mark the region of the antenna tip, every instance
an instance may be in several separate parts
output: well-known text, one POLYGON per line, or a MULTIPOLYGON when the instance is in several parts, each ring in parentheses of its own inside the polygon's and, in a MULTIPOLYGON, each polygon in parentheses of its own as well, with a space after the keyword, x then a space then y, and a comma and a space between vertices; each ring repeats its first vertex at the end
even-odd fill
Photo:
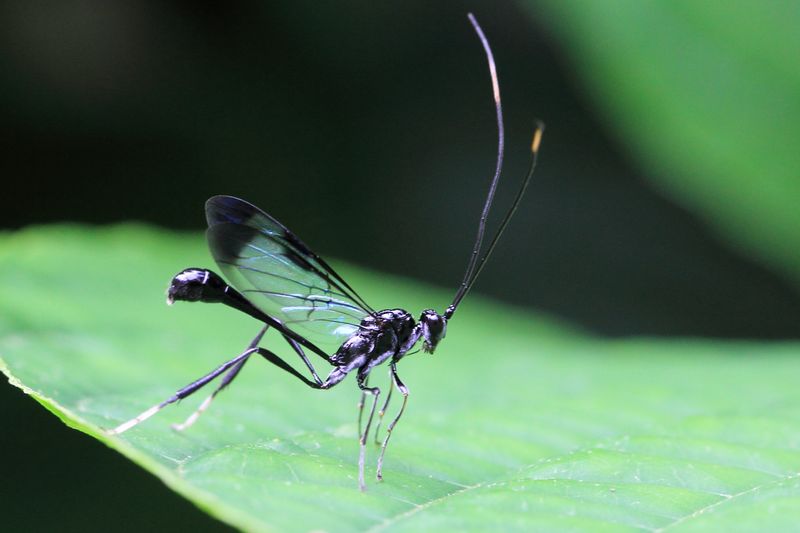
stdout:
POLYGON ((545 127, 544 123, 541 121, 536 121, 536 129, 534 133, 531 145, 531 149, 532 153, 536 154, 538 152, 541 142, 542 137, 545 127))
POLYGON ((468 12, 467 17, 470 23, 478 34, 482 34, 482 29, 481 31, 480 25, 475 17, 472 12, 468 12))

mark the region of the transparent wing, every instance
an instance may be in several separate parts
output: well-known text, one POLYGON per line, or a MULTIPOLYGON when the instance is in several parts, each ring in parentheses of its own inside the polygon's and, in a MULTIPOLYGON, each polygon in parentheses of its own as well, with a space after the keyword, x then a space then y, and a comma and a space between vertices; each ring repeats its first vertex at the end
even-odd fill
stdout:
POLYGON ((374 311, 333 269, 281 223, 248 202, 229 196, 214 196, 206 202, 207 235, 210 251, 229 282, 263 312, 281 321, 290 329, 321 347, 337 347, 355 331, 363 318, 374 311))

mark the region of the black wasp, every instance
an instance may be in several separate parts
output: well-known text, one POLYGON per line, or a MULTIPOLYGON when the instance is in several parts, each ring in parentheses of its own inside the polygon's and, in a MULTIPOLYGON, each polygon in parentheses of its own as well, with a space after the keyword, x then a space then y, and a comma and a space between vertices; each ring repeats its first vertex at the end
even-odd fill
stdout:
POLYGON ((495 170, 479 222, 477 235, 464 278, 452 302, 442 315, 431 309, 424 310, 417 321, 403 309, 375 310, 338 274, 285 226, 252 204, 231 196, 214 196, 206 202, 207 238, 211 253, 230 284, 209 269, 187 268, 173 278, 168 289, 167 301, 222 303, 254 317, 264 325, 245 351, 141 414, 108 432, 120 434, 152 416, 164 407, 189 396, 222 374, 222 382, 185 422, 174 427, 180 431, 191 425, 210 404, 215 395, 231 383, 251 356, 257 354, 314 389, 328 389, 338 384, 350 373, 355 371, 357 384, 362 392, 359 407, 359 488, 364 489, 364 459, 366 445, 381 389, 367 385, 372 368, 388 361, 391 379, 389 391, 379 416, 387 409, 394 386, 402 393, 403 402, 398 413, 387 428, 377 465, 377 480, 382 479, 382 463, 389 439, 406 406, 408 390, 397 374, 397 364, 421 339, 423 352, 433 353, 445 335, 449 321, 479 275, 521 200, 534 171, 543 128, 538 124, 532 142, 530 167, 513 202, 484 254, 480 257, 488 214, 496 191, 502 165, 504 140, 502 110, 494 60, 489 44, 475 18, 469 13, 469 19, 485 50, 491 75, 498 126, 498 155, 495 170), (309 379, 273 352, 259 345, 269 327, 274 328, 299 356, 311 375, 309 379), (325 379, 319 377, 306 352, 311 352, 333 367, 325 379), (371 395, 373 400, 363 431, 361 422, 366 395, 371 395), (331 355, 319 346, 331 344, 335 352, 331 355))

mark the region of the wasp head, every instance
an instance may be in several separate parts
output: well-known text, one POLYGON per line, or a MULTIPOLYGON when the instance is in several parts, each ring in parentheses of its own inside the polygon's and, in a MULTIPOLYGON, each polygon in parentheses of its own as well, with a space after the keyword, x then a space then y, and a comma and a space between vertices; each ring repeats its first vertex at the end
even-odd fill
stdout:
POLYGON ((432 354, 441 340, 445 337, 446 333, 447 320, 432 309, 429 309, 422 312, 419 321, 422 328, 423 344, 423 351, 432 354))

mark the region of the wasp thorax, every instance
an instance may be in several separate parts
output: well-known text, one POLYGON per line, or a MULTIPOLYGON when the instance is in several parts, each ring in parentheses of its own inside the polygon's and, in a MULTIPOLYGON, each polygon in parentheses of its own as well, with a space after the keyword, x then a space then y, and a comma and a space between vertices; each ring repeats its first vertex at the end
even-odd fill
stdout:
POLYGON ((167 291, 167 303, 171 304, 175 301, 190 301, 217 302, 222 301, 226 291, 227 285, 221 277, 213 272, 205 269, 194 268, 190 268, 182 271, 174 276, 167 291))
POLYGON ((419 321, 422 327, 423 345, 423 351, 427 352, 432 354, 438 344, 446 336, 446 328, 447 322, 445 318, 437 313, 433 309, 429 309, 422 312, 419 321))

